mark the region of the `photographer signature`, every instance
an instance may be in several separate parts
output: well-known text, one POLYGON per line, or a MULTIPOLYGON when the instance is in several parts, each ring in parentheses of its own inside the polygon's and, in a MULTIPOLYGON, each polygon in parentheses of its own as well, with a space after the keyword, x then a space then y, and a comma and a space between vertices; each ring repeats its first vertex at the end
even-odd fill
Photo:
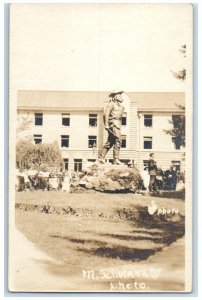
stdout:
POLYGON ((159 208, 154 200, 152 202, 151 200, 151 205, 148 206, 148 211, 150 215, 154 215, 152 214, 157 213, 157 215, 172 215, 177 214, 179 213, 178 209, 172 208, 173 209, 168 209, 163 207, 161 208, 162 207, 159 208))

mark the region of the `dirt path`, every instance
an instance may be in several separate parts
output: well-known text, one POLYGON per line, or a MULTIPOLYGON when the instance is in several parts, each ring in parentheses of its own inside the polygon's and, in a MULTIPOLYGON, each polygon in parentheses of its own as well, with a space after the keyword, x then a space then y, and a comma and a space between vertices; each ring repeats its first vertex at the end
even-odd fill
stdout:
POLYGON ((16 228, 13 234, 14 237, 12 245, 13 249, 14 250, 10 260, 10 268, 9 270, 11 275, 9 282, 9 291, 46 291, 51 290, 57 281, 57 288, 59 289, 63 287, 67 280, 66 281, 65 277, 62 284, 61 278, 58 282, 58 276, 53 274, 48 273, 45 266, 40 262, 44 261, 49 264, 57 262, 45 253, 41 251, 31 242, 16 228))

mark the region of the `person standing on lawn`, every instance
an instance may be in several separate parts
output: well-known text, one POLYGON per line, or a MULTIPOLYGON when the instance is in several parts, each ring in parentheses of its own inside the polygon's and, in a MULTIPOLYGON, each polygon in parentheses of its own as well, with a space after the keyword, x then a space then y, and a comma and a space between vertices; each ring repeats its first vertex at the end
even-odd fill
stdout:
POLYGON ((154 153, 151 153, 150 156, 150 158, 148 162, 148 171, 150 176, 149 187, 149 191, 152 192, 156 192, 158 191, 157 188, 156 180, 157 170, 158 169, 157 166, 154 155, 154 153))
POLYGON ((176 190, 177 180, 177 172, 175 170, 173 165, 171 165, 169 170, 166 171, 165 174, 166 179, 167 183, 167 188, 170 190, 176 190))
POLYGON ((108 132, 108 137, 107 141, 104 146, 100 155, 98 161, 103 164, 105 163, 105 157, 108 151, 113 147, 113 164, 121 165, 122 164, 119 159, 119 156, 121 144, 121 126, 122 116, 124 109, 122 105, 123 100, 122 98, 122 94, 124 91, 119 90, 115 90, 108 96, 112 99, 111 100, 105 111, 104 116, 104 122, 105 128, 108 132))

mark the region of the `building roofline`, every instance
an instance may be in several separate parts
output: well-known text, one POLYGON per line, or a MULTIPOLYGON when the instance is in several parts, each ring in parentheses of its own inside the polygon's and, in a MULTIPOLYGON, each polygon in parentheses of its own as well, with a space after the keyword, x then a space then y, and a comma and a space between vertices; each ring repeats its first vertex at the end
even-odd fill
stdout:
MULTIPOLYGON (((59 91, 49 91, 27 90, 29 91, 22 90, 18 90, 17 107, 20 109, 28 109, 32 110, 37 109, 44 110, 42 109, 51 110, 62 110, 63 108, 66 110, 98 110, 102 111, 104 107, 109 100, 109 92, 101 92, 87 91, 81 92, 59 91)), ((151 111, 168 110, 179 111, 180 109, 176 107, 176 103, 185 106, 185 92, 126 92, 126 94, 129 98, 131 103, 136 104, 138 110, 146 111, 153 110, 151 111)), ((129 100, 123 99, 127 102, 129 100)))
POLYGON ((42 107, 35 106, 37 107, 31 106, 33 107, 27 106, 19 106, 18 105, 17 110, 21 110, 38 111, 98 111, 100 112, 104 110, 104 107, 103 109, 98 107, 99 108, 93 107, 79 107, 81 108, 75 107, 76 108, 72 107, 71 108, 65 107, 42 107))
MULTIPOLYGON (((65 93, 109 93, 109 95, 111 91, 92 91, 94 90, 87 91, 83 91, 63 90, 31 90, 19 89, 18 92, 42 92, 65 93)), ((178 93, 185 94, 185 92, 181 91, 146 91, 148 92, 142 91, 127 91, 129 90, 125 91, 125 94, 131 93, 135 93, 139 94, 140 93, 145 94, 149 94, 154 93, 152 94, 166 93, 170 94, 171 93, 178 93)))
MULTIPOLYGON (((24 106, 21 106, 17 107, 17 109, 18 111, 22 110, 35 111, 56 111, 61 112, 68 111, 88 111, 86 112, 92 111, 103 112, 104 110, 104 108, 100 108, 92 107, 88 108, 84 107, 77 108, 79 107, 74 108, 60 107, 57 108, 53 107, 48 107, 50 108, 44 107, 34 107, 24 106)), ((146 112, 150 113, 157 112, 165 112, 182 113, 182 114, 186 112, 183 110, 171 109, 153 108, 149 108, 147 109, 137 109, 138 113, 142 113, 146 112)))
POLYGON ((137 109, 138 113, 145 112, 172 112, 181 113, 185 113, 185 112, 184 110, 176 109, 168 109, 170 108, 166 109, 158 108, 152 109, 154 108, 150 108, 146 109, 137 109))

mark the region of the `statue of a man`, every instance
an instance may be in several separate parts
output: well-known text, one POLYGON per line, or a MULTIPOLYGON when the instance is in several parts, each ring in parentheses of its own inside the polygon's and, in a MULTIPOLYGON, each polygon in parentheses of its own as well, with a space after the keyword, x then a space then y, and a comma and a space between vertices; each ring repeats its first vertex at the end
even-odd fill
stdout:
POLYGON ((111 100, 109 104, 106 108, 104 115, 104 122, 105 128, 108 132, 108 138, 106 143, 105 144, 99 157, 99 163, 105 163, 105 157, 108 151, 113 147, 113 164, 122 164, 119 159, 119 156, 121 144, 121 126, 122 116, 124 109, 125 108, 121 105, 123 101, 122 96, 123 91, 118 90, 114 90, 109 96, 111 100))

